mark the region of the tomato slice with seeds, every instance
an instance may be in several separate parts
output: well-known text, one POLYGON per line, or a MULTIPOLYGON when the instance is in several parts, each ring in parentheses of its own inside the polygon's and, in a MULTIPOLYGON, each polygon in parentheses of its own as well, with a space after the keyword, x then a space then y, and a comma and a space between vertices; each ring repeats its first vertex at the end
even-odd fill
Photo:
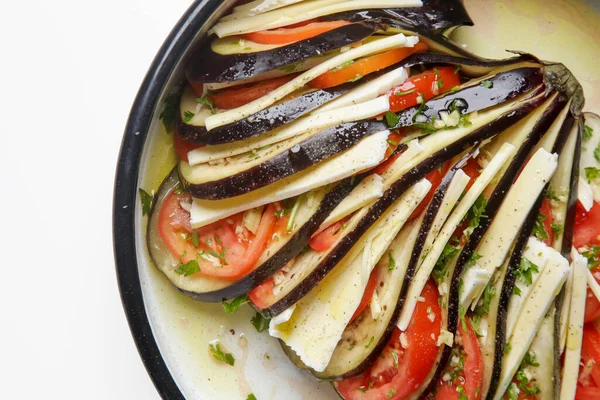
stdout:
POLYGON ((341 85, 347 82, 354 81, 374 72, 381 70, 397 63, 409 56, 417 52, 425 52, 428 48, 427 44, 420 42, 413 47, 405 47, 396 49, 359 59, 346 66, 337 69, 333 69, 321 75, 310 82, 308 85, 314 88, 324 89, 341 85))
POLYGON ((360 303, 354 314, 352 316, 349 322, 350 323, 360 315, 365 308, 369 305, 374 293, 378 283, 378 277, 379 279, 378 273, 376 268, 372 270, 360 303))
POLYGON ((573 245, 577 248, 583 247, 588 244, 600 244, 600 204, 595 201, 589 212, 586 212, 580 202, 577 202, 576 217, 574 231, 573 245))
POLYGON ((288 44, 311 38, 351 23, 348 21, 340 20, 338 21, 330 21, 316 22, 310 21, 272 30, 265 30, 241 35, 246 39, 257 43, 269 45, 281 45, 288 44))
POLYGON ((396 328, 381 357, 377 358, 373 365, 360 375, 334 383, 343 399, 352 400, 383 399, 397 400, 406 398, 421 386, 435 364, 439 348, 437 342, 441 328, 441 309, 438 303, 438 289, 431 279, 425 286, 421 294, 424 302, 418 302, 413 316, 413 320, 404 334, 406 338, 406 350, 402 347, 400 338, 401 332, 396 328), (432 322, 429 317, 430 312, 437 316, 432 322))
POLYGON ((316 251, 321 252, 328 250, 336 241, 341 233, 343 225, 349 220, 351 216, 348 216, 337 222, 333 224, 316 235, 309 240, 308 244, 312 249, 316 251))
POLYGON ((241 107, 265 95, 282 86, 297 76, 297 73, 245 85, 238 86, 220 91, 216 93, 209 94, 208 97, 215 108, 226 110, 241 107))
POLYGON ((455 72, 453 67, 438 67, 435 69, 429 70, 410 78, 401 85, 390 90, 388 94, 390 101, 390 112, 398 112, 418 105, 422 96, 426 101, 440 94, 448 91, 456 86, 460 85, 460 78, 457 72, 455 72))
POLYGON ((462 369, 448 366, 447 368, 453 368, 456 378, 444 382, 443 377, 438 383, 436 394, 436 400, 459 400, 459 390, 471 400, 479 400, 483 381, 483 359, 476 334, 469 319, 465 318, 466 331, 461 321, 459 323, 458 330, 462 339, 464 356, 464 360, 462 369))
POLYGON ((171 252, 183 264, 196 260, 201 269, 197 273, 202 275, 236 279, 245 275, 253 268, 272 237, 273 229, 275 225, 275 204, 268 205, 263 215, 255 236, 243 226, 243 212, 201 228, 193 230, 190 224, 190 214, 182 208, 181 203, 190 201, 190 194, 178 194, 174 192, 166 197, 159 212, 158 229, 161 238, 171 252))

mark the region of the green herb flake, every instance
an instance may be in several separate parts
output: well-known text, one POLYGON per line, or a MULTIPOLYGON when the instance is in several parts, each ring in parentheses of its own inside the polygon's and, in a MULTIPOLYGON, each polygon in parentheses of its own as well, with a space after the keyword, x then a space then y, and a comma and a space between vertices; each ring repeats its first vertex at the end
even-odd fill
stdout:
POLYGON ((483 303, 477 306, 475 310, 476 315, 480 316, 480 317, 485 315, 489 313, 491 301, 496 294, 496 290, 491 281, 486 286, 484 290, 483 297, 483 303))
POLYGON ((561 233, 563 229, 563 225, 552 222, 551 227, 551 228, 555 235, 559 235, 561 233))
POLYGON ((297 67, 298 67, 298 63, 294 63, 277 69, 285 74, 289 74, 295 72, 297 67))
POLYGON ((539 273, 539 269, 538 266, 526 258, 524 256, 521 260, 520 268, 516 272, 517 277, 524 283, 527 285, 531 285, 533 282, 533 273, 539 273))
POLYGON ((589 244, 586 246, 590 250, 587 250, 581 253, 588 261, 588 267, 589 269, 593 269, 599 265, 600 265, 600 245, 595 245, 589 244))
POLYGON ((299 210, 303 197, 303 195, 301 195, 297 197, 291 210, 290 217, 287 223, 286 229, 289 232, 293 230, 295 219, 299 210))
POLYGON ((388 399, 392 399, 391 398, 396 395, 397 391, 393 388, 390 388, 386 395, 387 400, 388 399))
POLYGON ((392 146, 398 146, 399 144, 398 142, 394 141, 388 139, 387 142, 389 144, 392 146))
POLYGON ((598 161, 600 161, 600 142, 597 147, 595 149, 593 155, 594 153, 594 158, 598 161))
POLYGON ((451 93, 453 93, 458 91, 458 89, 459 91, 461 87, 458 85, 456 86, 455 86, 448 91, 451 93))
POLYGON ((548 239, 549 238, 548 233, 545 228, 544 226, 544 222, 547 218, 546 216, 540 213, 538 215, 532 232, 535 237, 543 241, 548 239))
POLYGON ((414 93, 415 93, 416 89, 410 89, 412 90, 404 91, 399 91, 394 94, 399 97, 408 95, 414 93))
POLYGON ((363 76, 359 74, 358 73, 355 77, 347 81, 350 82, 355 82, 361 79, 362 79, 363 76))
POLYGON ((192 234, 191 238, 193 246, 197 248, 199 245, 199 237, 197 231, 193 231, 192 234))
POLYGON ((269 327, 269 325, 270 319, 265 318, 261 313, 257 312, 253 318, 251 320, 252 325, 255 327, 258 332, 262 332, 266 331, 269 327))
POLYGON ((590 126, 586 125, 584 125, 583 134, 583 139, 586 140, 590 140, 593 135, 593 130, 590 126))
POLYGON ((436 82, 437 88, 438 90, 442 88, 444 83, 444 79, 438 79, 436 82))
POLYGON ((220 253, 219 253, 212 249, 209 249, 205 251, 208 254, 218 259, 222 262, 223 265, 229 265, 228 261, 226 259, 226 253, 228 249, 226 246, 220 253))
POLYGON ((509 386, 506 392, 507 398, 507 400, 518 400, 520 391, 519 390, 516 384, 517 383, 512 382, 509 386))
POLYGON ((537 362, 536 357, 536 353, 532 351, 528 351, 525 355, 521 365, 524 367, 530 366, 535 367, 539 367, 540 364, 537 362))
POLYGON ((511 350, 511 344, 508 342, 506 342, 504 349, 504 354, 509 354, 511 350))
POLYGON ((371 336, 371 337, 368 343, 363 347, 368 348, 369 348, 373 342, 374 340, 374 336, 371 336))
POLYGON ((149 215, 152 209, 153 200, 153 196, 144 190, 140 188, 139 190, 140 198, 142 206, 142 215, 144 216, 149 215))
POLYGON ((467 263, 468 266, 470 266, 474 265, 477 261, 483 257, 481 254, 477 253, 477 251, 474 251, 471 255, 467 263))
POLYGON ((366 389, 364 386, 362 386, 357 389, 363 393, 366 393, 367 390, 366 389))
POLYGON ((437 130, 432 124, 419 122, 416 122, 411 125, 416 128, 421 129, 423 134, 427 134, 428 135, 437 132, 438 128, 437 130))
POLYGON ((207 106, 210 108, 212 114, 216 114, 217 113, 212 102, 208 96, 202 96, 204 97, 199 98, 201 97, 196 98, 196 102, 207 106))
POLYGON ((488 217, 484 213, 485 209, 487 206, 487 202, 486 198, 482 195, 480 195, 473 205, 469 210, 466 215, 465 219, 469 220, 468 228, 475 228, 479 226, 481 219, 488 217))
POLYGON ((180 262, 178 266, 174 271, 176 273, 180 275, 184 275, 185 277, 189 276, 198 272, 200 272, 200 267, 197 260, 193 259, 186 263, 182 263, 180 262))
POLYGON ((600 178, 600 169, 593 167, 586 167, 585 170, 586 177, 589 183, 599 178, 600 178))
POLYGON ((412 120, 413 122, 417 122, 416 120, 418 116, 428 109, 428 106, 427 108, 425 97, 423 93, 420 93, 419 95, 419 99, 420 103, 419 107, 416 113, 413 115, 412 120))
POLYGON ((483 86, 485 88, 489 89, 493 88, 493 82, 489 80, 484 80, 481 82, 481 86, 483 86))
POLYGON ((247 400, 257 400, 256 396, 252 393, 248 395, 246 399, 247 400))
POLYGON ((243 305, 249 302, 246 293, 235 298, 229 302, 223 301, 222 304, 225 311, 225 312, 229 314, 234 313, 243 305))
POLYGON ((177 116, 178 108, 179 97, 177 93, 171 93, 166 97, 163 108, 159 116, 159 118, 168 133, 173 132, 177 116))
POLYGON ((457 74, 462 68, 462 66, 460 65, 455 65, 454 69, 453 73, 454 71, 454 74, 457 74))
POLYGON ((215 343, 217 344, 209 344, 209 347, 211 352, 213 356, 217 361, 221 361, 226 363, 231 366, 234 366, 235 362, 235 359, 231 353, 225 353, 221 348, 219 343, 215 343))
POLYGON ((395 269, 396 268, 396 264, 395 260, 393 256, 390 251, 390 253, 388 253, 388 270, 391 271, 395 269))
POLYGON ((517 296, 521 296, 522 293, 520 289, 517 285, 514 285, 513 287, 512 294, 517 296))
POLYGON ((399 120, 399 116, 397 114, 390 112, 385 112, 385 117, 388 127, 393 127, 398 124, 399 120))
POLYGON ((452 259, 458 252, 459 248, 447 242, 441 254, 434 267, 432 274, 433 277, 438 284, 439 285, 443 280, 446 277, 448 264, 452 259))
POLYGON ((185 123, 189 123, 195 115, 196 114, 190 111, 185 111, 184 114, 183 122, 185 123))
POLYGON ((398 368, 399 364, 399 358, 398 354, 394 351, 392 349, 391 354, 393 361, 395 369, 396 368, 398 368))
POLYGON ((339 65, 338 67, 334 68, 334 70, 337 70, 345 68, 353 64, 354 64, 355 61, 353 60, 349 60, 339 65))
POLYGON ((468 331, 468 327, 466 322, 466 318, 465 317, 466 311, 462 305, 460 305, 459 308, 459 316, 461 323, 462 328, 464 332, 467 332, 468 331))

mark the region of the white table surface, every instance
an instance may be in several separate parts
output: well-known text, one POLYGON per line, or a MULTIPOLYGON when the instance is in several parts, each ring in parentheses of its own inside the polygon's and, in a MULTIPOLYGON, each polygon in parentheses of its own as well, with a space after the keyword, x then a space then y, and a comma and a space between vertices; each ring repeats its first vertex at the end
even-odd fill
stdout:
POLYGON ((142 79, 156 52, 172 27, 192 0, 49 0, 0 2, 0 117, 0 165, 3 184, 0 190, 0 241, 2 274, 0 278, 0 399, 158 399, 132 340, 118 294, 112 251, 111 212, 114 173, 121 139, 129 109, 142 79))
POLYGON ((111 212, 114 172, 122 134, 130 106, 145 73, 160 45, 191 0, 52 0, 0 1, 0 138, 0 163, 2 182, 0 201, 0 249, 2 254, 0 288, 0 399, 158 399, 157 395, 137 353, 120 302, 114 269, 111 234, 111 212))

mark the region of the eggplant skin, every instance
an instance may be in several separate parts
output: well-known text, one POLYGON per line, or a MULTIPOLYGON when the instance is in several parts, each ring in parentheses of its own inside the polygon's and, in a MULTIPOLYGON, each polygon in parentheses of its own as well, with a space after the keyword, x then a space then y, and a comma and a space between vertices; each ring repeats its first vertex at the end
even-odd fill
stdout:
POLYGON ((263 283, 295 257, 303 250, 311 237, 334 209, 369 173, 364 173, 351 178, 347 178, 336 185, 326 194, 315 213, 289 240, 283 247, 252 272, 222 289, 201 293, 179 289, 180 292, 193 299, 206 302, 218 302, 231 299, 247 293, 255 287, 263 283))
POLYGON ((211 200, 223 199, 238 196, 271 184, 279 180, 299 172, 346 150, 355 145, 362 139, 372 134, 386 130, 387 126, 381 122, 359 122, 343 124, 324 130, 312 137, 254 167, 234 175, 221 179, 200 184, 189 183, 182 177, 186 189, 196 198, 211 200))
POLYGON ((229 82, 246 79, 265 72, 290 65, 360 41, 370 36, 382 27, 378 24, 371 22, 358 22, 337 28, 314 37, 270 50, 251 53, 224 55, 217 54, 211 50, 210 40, 203 45, 195 54, 186 73, 187 78, 190 82, 197 83, 229 82))

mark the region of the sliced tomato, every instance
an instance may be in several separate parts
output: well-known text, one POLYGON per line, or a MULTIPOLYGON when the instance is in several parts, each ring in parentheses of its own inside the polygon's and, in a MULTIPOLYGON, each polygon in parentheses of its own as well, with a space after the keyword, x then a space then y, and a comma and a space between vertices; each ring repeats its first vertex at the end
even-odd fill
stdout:
POLYGON ((470 158, 462 169, 464 173, 468 176, 469 176, 470 180, 467 185, 465 190, 468 190, 473 184, 475 180, 479 177, 481 168, 475 158, 470 158))
POLYGON ((577 202, 576 217, 574 231, 573 245, 577 248, 579 248, 588 244, 600 244, 600 204, 596 202, 595 203, 588 213, 579 202, 577 202))
POLYGON ((288 44, 311 38, 340 27, 351 23, 348 21, 341 20, 339 21, 307 22, 277 29, 254 32, 241 35, 246 39, 257 43, 271 45, 279 45, 288 44))
MULTIPOLYGON (((600 317, 600 303, 590 288, 587 288, 586 299, 585 311, 584 318, 584 322, 591 322, 595 320, 600 317)), ((596 279, 595 273, 600 271, 597 267, 593 272, 596 281, 600 283, 600 280, 596 279)))
POLYGON ((435 364, 439 348, 436 344, 441 328, 441 311, 438 301, 438 291, 435 284, 430 280, 421 292, 424 302, 418 302, 411 323, 404 334, 406 338, 406 350, 402 347, 400 338, 401 332, 396 328, 381 356, 377 358, 372 366, 360 375, 334 383, 342 398, 349 400, 388 399, 397 400, 406 398, 423 384, 425 379, 435 364), (432 322, 429 318, 429 311, 437 316, 432 322))
POLYGON ((552 224, 553 220, 551 207, 548 199, 544 198, 540 210, 539 215, 542 216, 543 220, 542 222, 545 233, 546 231, 547 238, 543 240, 546 245, 551 246, 553 242, 554 238, 554 232, 552 228, 552 224))
POLYGON ((471 324, 470 320, 466 317, 465 322, 467 326, 467 330, 463 330, 463 324, 459 323, 458 329, 462 339, 464 355, 465 355, 462 371, 456 371, 457 377, 453 380, 445 382, 441 379, 438 383, 436 395, 436 400, 459 400, 459 394, 456 385, 460 385, 463 394, 467 396, 471 400, 475 400, 479 399, 483 381, 483 360, 480 348, 479 348, 477 336, 471 324))
POLYGON ((591 324, 586 324, 584 328, 581 353, 582 361, 585 366, 590 361, 593 363, 590 375, 594 384, 598 387, 600 387, 600 332, 591 324))
POLYGON ((194 144, 190 143, 184 140, 178 132, 174 132, 173 136, 174 144, 174 149, 178 157, 183 161, 188 162, 188 153, 193 150, 200 147, 204 145, 194 144))
POLYGON ((328 250, 335 243, 339 236, 342 230, 343 225, 351 218, 349 216, 333 224, 316 235, 310 239, 308 243, 311 248, 316 251, 321 252, 328 250))
POLYGON ((368 306, 372 298, 374 293, 377 286, 379 275, 378 277, 377 269, 373 269, 371 273, 364 292, 360 303, 354 314, 352 316, 349 322, 351 323, 356 317, 361 314, 364 309, 368 306))
POLYGON ((189 201, 189 195, 185 194, 179 195, 173 191, 164 201, 159 214, 158 228, 160 236, 173 255, 178 258, 181 263, 187 263, 193 260, 197 261, 200 268, 199 274, 234 279, 243 276, 253 268, 272 237, 273 229, 275 225, 275 206, 272 204, 268 206, 261 219, 257 233, 253 235, 242 226, 243 212, 196 230, 192 230, 190 223, 190 214, 181 207, 180 202, 189 201), (213 263, 201 255, 207 253, 220 255, 217 259, 222 261, 213 263), (192 238, 197 235, 197 244, 192 238), (239 234, 240 229, 243 234, 239 234))
POLYGON ((260 285, 251 290, 248 294, 249 298, 255 306, 261 309, 268 307, 268 305, 272 304, 275 297, 273 291, 274 286, 274 282, 273 278, 269 278, 269 279, 260 285))
POLYGON ((429 173, 426 177, 432 185, 428 193, 425 197, 419 204, 412 213, 408 220, 411 221, 417 218, 426 208, 433 197, 436 190, 441 183, 444 176, 449 169, 450 165, 450 161, 446 161, 441 167, 434 170, 429 173))
POLYGON ((438 67, 438 68, 426 71, 418 75, 412 77, 398 87, 391 89, 388 93, 390 101, 390 112, 398 112, 419 104, 421 96, 426 101, 440 94, 448 91, 456 86, 460 85, 460 76, 455 72, 453 67, 438 67))
POLYGON ((247 104, 265 95, 282 86, 298 75, 296 73, 280 77, 240 86, 220 91, 217 93, 209 94, 208 97, 215 108, 227 110, 237 108, 247 104))
POLYGON ((337 69, 330 70, 311 81, 309 85, 314 88, 324 89, 340 85, 347 82, 353 81, 362 77, 385 68, 394 64, 417 52, 425 52, 428 48, 427 44, 420 42, 413 47, 405 47, 392 50, 356 60, 347 66, 337 69))
POLYGON ((600 388, 596 387, 584 387, 578 384, 576 393, 575 400, 595 400, 600 399, 600 388))

